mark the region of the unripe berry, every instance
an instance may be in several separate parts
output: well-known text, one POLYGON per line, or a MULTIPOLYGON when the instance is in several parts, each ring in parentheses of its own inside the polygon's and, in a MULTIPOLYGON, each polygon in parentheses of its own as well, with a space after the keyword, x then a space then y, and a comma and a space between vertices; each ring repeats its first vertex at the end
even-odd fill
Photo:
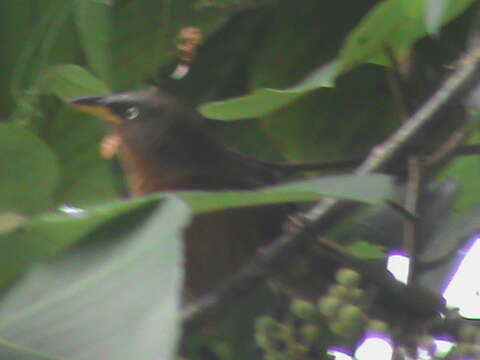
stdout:
POLYGON ((343 301, 337 297, 331 296, 326 296, 328 297, 321 298, 318 303, 318 306, 320 313, 329 318, 335 317, 339 309, 342 305, 343 301))
POLYGON ((339 270, 336 274, 336 281, 340 284, 349 287, 356 287, 360 283, 361 277, 359 273, 351 269, 345 268, 339 270))
POLYGON ((314 305, 307 301, 299 300, 294 300, 290 306, 290 310, 294 315, 303 320, 311 320, 315 317, 316 310, 314 305))

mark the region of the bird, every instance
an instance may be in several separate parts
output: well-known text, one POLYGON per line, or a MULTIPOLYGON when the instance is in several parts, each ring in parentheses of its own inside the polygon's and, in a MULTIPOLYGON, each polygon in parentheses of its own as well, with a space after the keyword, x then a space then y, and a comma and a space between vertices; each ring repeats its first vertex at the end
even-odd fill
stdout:
MULTIPOLYGON (((100 152, 106 158, 118 156, 128 181, 130 196, 136 198, 157 192, 188 191, 196 190, 207 191, 253 190, 263 186, 277 184, 285 176, 308 170, 344 170, 358 164, 362 159, 315 163, 294 164, 262 161, 231 149, 207 132, 200 116, 173 97, 156 87, 102 96, 79 97, 70 101, 72 108, 103 118, 109 132, 101 143, 100 152)), ((193 302, 207 295, 223 283, 253 257, 257 251, 275 239, 283 230, 290 213, 288 204, 274 204, 221 210, 196 215, 184 233, 185 278, 183 295, 185 303, 193 302)), ((366 277, 374 279, 383 287, 383 297, 379 303, 414 309, 411 313, 430 316, 443 306, 436 298, 416 291, 413 297, 409 288, 401 288, 395 283, 390 284, 391 276, 382 268, 376 267, 372 270, 358 260, 333 247, 315 255, 320 257, 311 270, 317 280, 322 273, 333 273, 339 265, 346 264, 362 271, 366 277), (431 299, 420 308, 415 300, 419 297, 431 299)), ((305 295, 313 289, 307 283, 308 291, 301 290, 305 295)), ((292 285, 287 276, 287 287, 292 285)), ((297 287, 302 283, 295 281, 297 287)))
MULTIPOLYGON (((70 101, 72 107, 101 118, 107 126, 108 132, 101 145, 101 154, 108 159, 117 155, 127 178, 130 196, 136 198, 157 192, 163 192, 191 190, 212 191, 248 190, 277 183, 281 164, 263 162, 234 151, 207 134, 198 115, 168 94, 155 87, 151 87, 143 90, 119 93, 103 96, 93 96, 77 98, 70 101)), ((287 216, 286 205, 267 205, 254 207, 223 210, 197 215, 185 232, 185 273, 184 293, 186 299, 198 299, 217 287, 244 264, 260 248, 278 235, 287 216)))

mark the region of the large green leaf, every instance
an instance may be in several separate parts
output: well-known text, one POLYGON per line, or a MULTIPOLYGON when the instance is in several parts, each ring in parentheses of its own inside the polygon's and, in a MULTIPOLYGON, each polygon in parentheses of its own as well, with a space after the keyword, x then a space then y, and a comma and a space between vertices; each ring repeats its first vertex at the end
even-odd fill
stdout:
POLYGON ((129 359, 172 359, 175 355, 180 325, 180 305, 182 281, 182 251, 181 230, 189 221, 189 209, 181 200, 170 198, 141 225, 122 234, 107 232, 102 236, 94 234, 87 242, 60 258, 47 264, 37 266, 7 293, 0 304, 0 335, 4 343, 0 343, 0 357, 12 353, 12 345, 17 346, 15 358, 22 359, 24 353, 30 356, 31 351, 64 359, 129 359), (111 238, 105 239, 106 233, 111 238))
POLYGON ((112 63, 110 46, 111 36, 111 6, 105 2, 101 2, 92 0, 74 0, 73 5, 78 33, 83 46, 86 57, 90 66, 99 77, 109 84, 110 75, 112 70, 112 63))
MULTIPOLYGON (((79 207, 107 200, 111 200, 117 196, 108 164, 100 155, 99 148, 101 140, 105 133, 104 127, 100 121, 57 105, 56 114, 50 116, 48 123, 48 131, 43 132, 45 139, 56 153, 62 168, 62 177, 60 185, 56 192, 56 201, 62 203, 72 203, 79 207)), ((106 84, 83 68, 73 64, 50 67, 43 75, 38 83, 39 90, 44 93, 53 94, 66 101, 76 97, 95 94, 100 95, 111 93, 106 84)))
POLYGON ((3 91, 2 100, 13 102, 9 107, 2 109, 16 122, 41 135, 42 127, 48 127, 54 110, 40 111, 38 95, 36 85, 39 78, 47 66, 52 63, 68 63, 73 61, 77 55, 78 45, 75 30, 70 17, 71 1, 59 0, 52 0, 40 3, 30 0, 9 4, 5 10, 0 12, 4 16, 1 22, 3 28, 0 34, 8 34, 6 39, 2 39, 2 68, 3 66, 1 84, 3 91))
POLYGON ((220 120, 237 120, 243 118, 249 118, 264 115, 281 107, 285 106, 294 101, 305 93, 320 87, 333 87, 333 81, 337 75, 338 69, 338 63, 334 62, 324 66, 310 74, 302 81, 298 84, 290 88, 284 90, 266 89, 259 89, 248 95, 241 97, 223 101, 219 101, 205 104, 198 108, 204 117, 220 120))
MULTIPOLYGON (((440 173, 439 180, 450 179, 458 180, 461 193, 456 197, 455 204, 455 208, 458 214, 462 214, 470 210, 479 204, 480 200, 479 184, 478 180, 480 177, 480 159, 476 156, 466 156, 462 157, 459 157, 440 173)), ((480 140, 480 133, 474 133, 469 140, 469 144, 477 144, 480 140)), ((477 120, 480 119, 480 115, 479 113, 476 114, 477 120)))
MULTIPOLYGON (((361 175, 327 176, 319 178, 299 181, 281 185, 267 187, 254 191, 203 192, 180 192, 176 194, 189 204, 195 213, 212 211, 230 208, 290 202, 302 202, 319 200, 323 196, 329 196, 369 203, 380 203, 391 197, 392 190, 391 177, 384 175, 373 174, 375 175, 361 175)), ((153 195, 152 198, 158 197, 160 195, 153 195)))
POLYGON ((29 88, 33 86, 43 68, 53 61, 58 62, 72 61, 76 50, 75 38, 69 17, 71 6, 71 1, 61 0, 52 0, 36 9, 34 8, 35 2, 30 0, 22 3, 31 8, 30 28, 25 41, 21 42, 21 48, 11 71, 12 81, 11 85, 12 89, 16 95, 20 96, 23 88, 29 88))
MULTIPOLYGON (((231 120, 261 116, 281 108, 320 87, 331 86, 336 77, 350 70, 357 65, 368 62, 391 65, 384 53, 387 48, 395 54, 404 55, 416 40, 430 33, 424 22, 427 11, 426 0, 390 0, 381 2, 369 12, 359 24, 353 29, 344 42, 334 66, 326 64, 310 74, 307 79, 285 90, 279 90, 263 88, 255 90, 250 95, 218 102, 203 104, 199 109, 202 114, 207 117, 220 120, 231 120)), ((452 20, 464 11, 468 6, 472 4, 473 0, 450 1, 448 7, 439 16, 435 18, 433 26, 438 27, 452 20)), ((429 13, 433 11, 429 7, 429 13)))
POLYGON ((352 244, 345 247, 348 251, 357 258, 364 260, 381 260, 385 258, 385 249, 381 246, 377 245, 364 241, 357 241, 352 244))
POLYGON ((30 214, 44 210, 51 205, 54 191, 58 181, 59 170, 56 158, 47 145, 28 131, 18 126, 11 124, 0 124, 0 212, 16 212, 30 214))
MULTIPOLYGON (((4 286, 33 263, 51 257, 68 248, 84 236, 90 233, 103 224, 122 215, 130 213, 147 204, 153 204, 159 199, 164 199, 169 194, 161 193, 152 195, 141 200, 119 201, 100 206, 88 207, 78 216, 71 216, 60 214, 47 214, 39 216, 12 229, 10 224, 5 225, 8 230, 0 234, 0 286, 4 286)), ((332 196, 371 203, 380 203, 391 196, 391 178, 384 175, 354 175, 352 176, 332 176, 295 182, 284 185, 269 187, 254 191, 212 192, 177 192, 176 196, 187 202, 195 213, 207 212, 231 208, 289 202, 301 202, 318 200, 323 196, 332 196)))
POLYGON ((55 95, 62 99, 67 101, 77 97, 91 95, 106 95, 111 92, 106 84, 83 68, 79 66, 72 64, 53 66, 46 71, 40 79, 37 86, 41 92, 55 95))
MULTIPOLYGON (((351 33, 346 40, 339 54, 342 62, 342 71, 347 70, 361 63, 372 62, 390 65, 390 61, 386 58, 384 53, 387 48, 394 54, 401 56, 406 54, 410 46, 421 37, 428 34, 425 19, 428 7, 427 0, 391 0, 381 2, 371 11, 351 33)), ((448 23, 463 12, 466 8, 472 4, 474 0, 461 0, 450 2, 440 21, 442 25, 448 23)))
POLYGON ((130 201, 128 202, 114 203, 89 209, 77 216, 71 216, 64 214, 45 214, 37 216, 28 221, 19 221, 12 226, 11 221, 6 223, 0 231, 0 288, 4 288, 17 276, 34 263, 47 259, 63 251, 100 226, 122 215, 133 211, 143 205, 143 201, 130 201))
MULTIPOLYGON (((35 17, 45 12, 45 5, 38 2, 32 2, 22 1, 20 2, 0 2, 0 42, 2 45, 2 53, 0 85, 2 92, 0 99, 0 117, 5 118, 13 111, 14 103, 13 93, 10 90, 14 76, 14 68, 21 62, 20 55, 31 37, 35 34, 40 35, 39 29, 35 28, 36 22, 34 21, 35 17)), ((25 76, 31 76, 36 67, 32 64, 24 68, 27 73, 25 76)))

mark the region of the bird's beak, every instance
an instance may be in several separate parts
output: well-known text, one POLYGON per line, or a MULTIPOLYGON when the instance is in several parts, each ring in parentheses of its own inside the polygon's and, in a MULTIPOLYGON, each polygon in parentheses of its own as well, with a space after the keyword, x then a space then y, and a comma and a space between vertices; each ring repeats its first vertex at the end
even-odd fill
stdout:
POLYGON ((93 96, 95 97, 82 97, 74 99, 69 102, 70 106, 76 109, 96 116, 100 118, 108 123, 113 123, 118 125, 123 123, 122 118, 112 112, 110 108, 106 104, 105 97, 93 96))

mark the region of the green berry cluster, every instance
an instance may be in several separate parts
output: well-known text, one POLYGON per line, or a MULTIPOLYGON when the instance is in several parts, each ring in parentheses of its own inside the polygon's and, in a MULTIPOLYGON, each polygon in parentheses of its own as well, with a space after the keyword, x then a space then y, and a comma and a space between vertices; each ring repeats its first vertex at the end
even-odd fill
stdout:
POLYGON ((290 314, 282 322, 267 316, 259 317, 256 322, 256 331, 255 336, 257 344, 263 350, 266 359, 295 359, 326 358, 326 349, 332 345, 332 340, 339 339, 352 340, 361 335, 366 328, 370 331, 388 333, 388 326, 381 321, 369 320, 364 311, 365 296, 363 290, 359 288, 361 277, 356 271, 349 269, 340 269, 336 275, 336 283, 329 288, 327 294, 319 299, 316 304, 302 300, 293 300, 290 306, 290 314))
POLYGON ((323 333, 321 325, 316 320, 316 310, 314 305, 308 302, 301 300, 294 300, 291 305, 291 311, 293 315, 283 322, 277 321, 271 317, 265 316, 259 317, 256 322, 255 337, 257 345, 261 348, 265 355, 265 359, 272 360, 278 360, 305 359, 305 360, 321 358, 320 354, 324 354, 326 350, 322 347, 321 342, 323 333))
POLYGON ((353 270, 349 269, 340 269, 336 275, 336 281, 338 282, 330 287, 326 295, 320 298, 318 302, 318 308, 320 312, 327 320, 330 330, 336 335, 344 337, 353 337, 359 334, 363 330, 368 319, 360 305, 364 299, 364 291, 358 287, 361 280, 360 274, 353 270))

